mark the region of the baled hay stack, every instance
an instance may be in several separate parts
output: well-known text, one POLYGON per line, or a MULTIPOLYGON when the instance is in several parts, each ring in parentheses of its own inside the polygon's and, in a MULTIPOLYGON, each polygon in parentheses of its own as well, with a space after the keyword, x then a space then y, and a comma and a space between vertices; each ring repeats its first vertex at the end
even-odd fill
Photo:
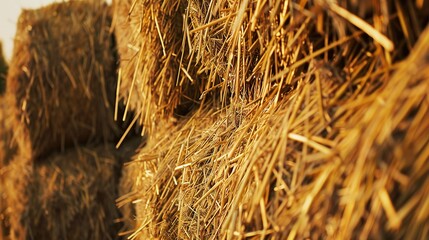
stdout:
POLYGON ((408 3, 375 1, 360 13, 354 10, 361 5, 343 1, 338 4, 326 1, 273 2, 221 1, 217 4, 205 6, 229 17, 213 19, 213 12, 206 15, 206 24, 196 30, 225 29, 228 50, 211 53, 227 56, 226 68, 213 73, 225 75, 225 106, 217 111, 218 102, 207 102, 197 111, 171 128, 162 125, 129 166, 129 177, 135 180, 130 193, 120 198, 120 205, 132 204, 137 209, 136 226, 128 237, 142 239, 159 237, 163 239, 241 239, 245 238, 302 239, 355 239, 426 239, 429 234, 428 183, 429 161, 429 95, 429 39, 428 16, 425 11, 428 1, 408 3), (230 28, 219 26, 227 21, 233 22, 230 28), (257 48, 260 54, 250 54, 249 50, 257 48), (364 23, 371 22, 377 29, 364 23))
POLYGON ((379 1, 369 4, 360 4, 355 1, 342 1, 338 4, 325 0, 283 2, 241 1, 167 1, 162 3, 141 0, 114 1, 115 31, 119 46, 118 51, 121 59, 120 98, 124 100, 128 109, 134 109, 140 117, 139 123, 150 130, 156 127, 157 115, 168 116, 183 102, 199 104, 213 98, 223 106, 233 102, 263 99, 270 94, 272 89, 276 89, 279 95, 289 92, 296 84, 301 73, 305 71, 308 60, 316 57, 325 61, 329 59, 343 68, 345 54, 351 54, 349 46, 365 41, 382 51, 386 52, 385 63, 390 64, 409 51, 427 20, 427 1, 420 1, 416 4, 390 3, 379 1), (349 23, 351 13, 343 8, 348 8, 358 14, 349 23), (340 44, 343 48, 341 55, 336 54, 340 44), (376 27, 363 23, 366 21, 371 23, 376 27), (389 53, 395 47, 395 54, 389 53))
POLYGON ((26 128, 24 135, 18 138, 27 138, 31 146, 31 155, 37 158, 53 151, 62 150, 69 146, 87 142, 112 140, 117 132, 113 119, 113 104, 115 93, 115 63, 112 36, 109 32, 110 20, 110 8, 104 4, 96 1, 88 2, 73 1, 64 3, 53 4, 37 10, 24 10, 19 19, 14 45, 14 51, 7 80, 7 94, 16 98, 17 125, 25 124, 26 128))
POLYGON ((124 116, 118 116, 125 118, 132 109, 138 117, 138 123, 144 126, 143 132, 152 132, 158 122, 164 118, 170 117, 175 113, 180 115, 187 112, 190 107, 198 101, 201 85, 198 81, 194 82, 191 76, 193 69, 189 69, 188 56, 184 56, 182 50, 183 35, 182 25, 185 6, 183 1, 164 1, 140 0, 136 1, 132 0, 113 0, 115 34, 118 44, 118 53, 120 58, 119 91, 119 99, 123 100, 126 107, 124 116))
POLYGON ((378 53, 383 51, 385 55, 380 64, 390 64, 404 57, 409 51, 429 19, 429 15, 427 11, 429 2, 424 0, 404 3, 398 1, 390 2, 376 0, 369 3, 362 3, 355 0, 346 0, 334 1, 330 0, 266 1, 230 1, 222 0, 217 2, 189 0, 184 25, 184 36, 187 48, 182 48, 183 54, 191 56, 188 62, 197 62, 198 72, 207 72, 208 78, 201 99, 211 92, 221 97, 222 104, 235 103, 263 99, 275 91, 280 95, 293 89, 307 71, 310 59, 319 60, 318 63, 344 68, 348 57, 358 53, 352 46, 360 43, 364 47, 359 49, 378 53))
POLYGON ((53 155, 41 163, 26 162, 17 158, 10 164, 2 169, 2 173, 6 179, 2 188, 8 195, 6 199, 8 206, 7 213, 10 218, 11 229, 10 237, 20 239, 110 239, 115 238, 121 226, 115 221, 120 217, 115 205, 122 157, 113 146, 103 146, 93 148, 86 147, 72 149, 60 155, 53 155))

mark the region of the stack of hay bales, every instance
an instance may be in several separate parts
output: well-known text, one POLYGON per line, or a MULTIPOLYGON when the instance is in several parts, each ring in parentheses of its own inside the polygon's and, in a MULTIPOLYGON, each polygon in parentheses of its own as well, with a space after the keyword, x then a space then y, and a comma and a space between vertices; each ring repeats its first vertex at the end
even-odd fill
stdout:
POLYGON ((111 23, 111 8, 100 1, 72 1, 50 5, 36 10, 23 10, 18 22, 14 51, 7 79, 6 99, 2 103, 2 152, 7 154, 0 159, 0 170, 2 236, 14 239, 115 239, 121 226, 117 221, 120 217, 115 202, 122 163, 128 156, 128 151, 117 151, 114 146, 120 135, 120 129, 114 121, 116 66, 113 37, 110 31, 111 23))
MULTIPOLYGON (((169 89, 195 88, 199 106, 185 116, 153 127, 147 144, 126 167, 123 184, 129 191, 119 199, 119 205, 135 208, 136 216, 129 233, 131 239, 161 238, 166 239, 206 239, 213 238, 334 239, 367 238, 424 239, 429 235, 428 185, 429 177, 429 100, 429 52, 428 1, 402 2, 373 1, 368 5, 349 0, 337 1, 186 1, 181 35, 176 42, 167 43, 141 33, 138 26, 145 26, 142 30, 155 29, 160 36, 169 37, 171 29, 158 26, 169 26, 171 19, 158 17, 157 10, 169 5, 168 0, 156 10, 146 6, 147 1, 115 1, 115 19, 126 19, 128 25, 115 24, 120 56, 126 56, 136 42, 149 41, 148 45, 138 45, 132 64, 121 58, 122 83, 130 89, 121 89, 126 97, 131 92, 146 97, 150 93, 151 101, 162 102, 170 92, 156 86, 161 75, 147 75, 142 67, 147 61, 156 63, 158 59, 141 59, 136 56, 151 50, 145 47, 156 45, 155 49, 175 49, 171 56, 181 56, 191 65, 171 65, 172 70, 163 70, 188 75, 189 81, 169 82, 169 89), (136 84, 140 73, 156 82, 146 86, 136 84)), ((142 114, 154 111, 145 98, 137 99, 136 106, 143 107, 142 114)))

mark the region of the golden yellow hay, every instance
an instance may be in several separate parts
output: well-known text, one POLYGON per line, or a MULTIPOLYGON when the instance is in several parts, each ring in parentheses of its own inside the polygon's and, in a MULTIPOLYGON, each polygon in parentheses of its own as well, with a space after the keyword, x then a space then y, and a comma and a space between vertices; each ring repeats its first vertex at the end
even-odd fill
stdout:
POLYGON ((128 110, 133 108, 140 117, 139 123, 149 130, 154 129, 159 116, 171 116, 174 111, 182 103, 181 109, 200 104, 213 99, 222 106, 239 102, 245 99, 250 101, 264 99, 275 89, 280 96, 294 88, 302 73, 306 71, 309 60, 315 58, 332 61, 338 65, 344 65, 344 57, 350 53, 348 46, 356 44, 368 43, 387 55, 382 59, 387 65, 396 60, 414 44, 427 19, 423 9, 413 4, 391 3, 377 1, 372 4, 359 3, 344 0, 337 3, 323 0, 317 1, 268 2, 264 1, 229 1, 209 2, 192 0, 159 2, 146 0, 129 0, 125 1, 114 1, 114 24, 120 58, 121 72, 118 84, 120 88, 117 101, 124 100, 128 110), (388 11, 397 12, 397 16, 388 11), (395 47, 395 54, 390 54, 395 47))
POLYGON ((132 109, 138 117, 138 123, 143 126, 143 133, 153 130, 160 119, 172 116, 175 110, 178 114, 186 113, 191 106, 198 102, 200 81, 193 80, 189 74, 193 74, 193 69, 188 69, 187 56, 180 55, 182 46, 182 23, 185 6, 183 1, 167 1, 163 2, 148 0, 127 0, 123 1, 113 0, 115 34, 118 44, 118 52, 120 59, 120 66, 118 83, 119 93, 117 101, 123 100, 126 109, 124 116, 118 116, 118 119, 125 118, 132 109))
MULTIPOLYGON (((429 128, 427 119, 429 115, 429 64, 428 60, 429 17, 422 7, 429 3, 375 1, 365 6, 353 1, 214 1, 203 2, 189 0, 184 16, 182 53, 209 78, 193 78, 203 86, 200 107, 186 116, 169 123, 160 122, 151 135, 147 144, 128 166, 129 192, 119 199, 118 205, 129 205, 136 210, 135 224, 127 235, 131 239, 159 238, 164 239, 306 239, 425 239, 429 234, 428 188, 429 128)), ((135 0, 129 6, 139 5, 142 1, 135 0)), ((137 75, 142 71, 135 67, 137 75)))
POLYGON ((7 79, 7 93, 17 99, 15 105, 17 118, 16 125, 26 125, 23 135, 16 138, 26 138, 30 145, 31 155, 35 158, 81 143, 107 141, 113 139, 118 132, 113 119, 113 114, 115 86, 115 62, 112 37, 109 32, 110 22, 110 8, 103 4, 93 0, 93 3, 76 1, 54 4, 35 10, 24 10, 19 19, 14 45, 14 51, 7 79))
MULTIPOLYGON (((321 93, 316 81, 310 84, 303 84, 289 97, 284 98, 276 105, 269 103, 261 107, 250 104, 244 106, 238 112, 232 108, 226 109, 226 113, 207 111, 199 112, 184 124, 172 129, 165 129, 164 136, 150 141, 130 165, 141 170, 134 173, 135 182, 130 194, 125 195, 124 203, 134 202, 137 214, 137 225, 131 237, 142 239, 160 237, 164 239, 179 238, 206 239, 212 237, 250 238, 275 237, 280 239, 311 238, 345 239, 352 238, 405 238, 420 239, 427 234, 428 211, 423 210, 427 203, 427 189, 429 138, 429 127, 426 120, 429 114, 427 95, 429 88, 429 62, 424 62, 415 68, 409 65, 420 57, 419 63, 429 52, 428 48, 418 57, 412 56, 402 64, 385 87, 373 93, 351 96, 340 105, 331 100, 330 91, 338 92, 342 85, 332 86, 328 79, 323 79, 321 93), (320 111, 319 96, 324 110, 320 111), (391 112, 390 106, 397 110, 391 112), (394 89, 399 85, 398 92, 394 89)), ((370 90, 379 79, 364 84, 364 88, 370 90)), ((418 49, 424 45, 423 40, 418 49)))

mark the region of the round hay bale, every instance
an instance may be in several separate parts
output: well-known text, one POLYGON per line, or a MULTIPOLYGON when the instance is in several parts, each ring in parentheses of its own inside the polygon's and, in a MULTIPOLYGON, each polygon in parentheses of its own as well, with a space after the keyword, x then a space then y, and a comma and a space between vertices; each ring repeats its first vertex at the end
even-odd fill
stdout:
POLYGON ((113 146, 103 146, 91 148, 87 147, 68 150, 63 154, 54 155, 39 163, 28 160, 21 156, 17 156, 3 171, 3 178, 2 189, 6 193, 7 213, 10 224, 10 234, 11 238, 27 239, 115 239, 121 226, 116 220, 120 218, 119 212, 115 205, 118 192, 117 188, 120 174, 121 158, 113 146))
POLYGON ((16 99, 16 125, 21 124, 25 126, 25 132, 18 138, 25 138, 29 143, 33 157, 38 158, 53 151, 58 151, 79 143, 96 142, 112 140, 117 135, 118 131, 113 119, 113 105, 115 93, 115 66, 114 47, 112 37, 109 31, 110 23, 110 8, 104 4, 93 2, 72 1, 54 4, 35 10, 24 10, 19 17, 17 31, 14 43, 14 50, 7 79, 7 92, 16 99))

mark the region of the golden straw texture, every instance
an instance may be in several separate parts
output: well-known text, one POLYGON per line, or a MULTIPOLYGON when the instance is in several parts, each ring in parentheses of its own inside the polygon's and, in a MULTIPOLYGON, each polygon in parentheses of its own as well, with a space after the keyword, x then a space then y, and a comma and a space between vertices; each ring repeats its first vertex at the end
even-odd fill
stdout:
MULTIPOLYGON (((189 64, 190 79, 182 84, 200 84, 198 103, 191 113, 166 123, 160 120, 150 135, 147 144, 128 166, 129 192, 120 198, 119 205, 129 205, 136 210, 135 224, 128 234, 129 239, 159 238, 164 239, 272 239, 373 239, 424 239, 429 235, 427 189, 429 141, 428 110, 429 67, 427 43, 429 38, 427 2, 374 1, 366 4, 355 1, 190 1, 185 9, 180 54, 189 64)), ((137 0, 130 3, 129 11, 140 4, 137 0)), ((142 71, 135 67, 136 74, 142 71)))
POLYGON ((109 32, 110 20, 110 9, 102 3, 75 2, 55 4, 36 10, 24 10, 19 18, 17 32, 14 44, 14 51, 7 79, 7 93, 16 99, 16 125, 25 124, 24 135, 16 138, 25 138, 29 142, 31 154, 36 159, 53 151, 59 151, 71 146, 81 143, 106 141, 111 140, 118 134, 113 118, 113 105, 115 89, 115 63, 112 37, 109 32))

